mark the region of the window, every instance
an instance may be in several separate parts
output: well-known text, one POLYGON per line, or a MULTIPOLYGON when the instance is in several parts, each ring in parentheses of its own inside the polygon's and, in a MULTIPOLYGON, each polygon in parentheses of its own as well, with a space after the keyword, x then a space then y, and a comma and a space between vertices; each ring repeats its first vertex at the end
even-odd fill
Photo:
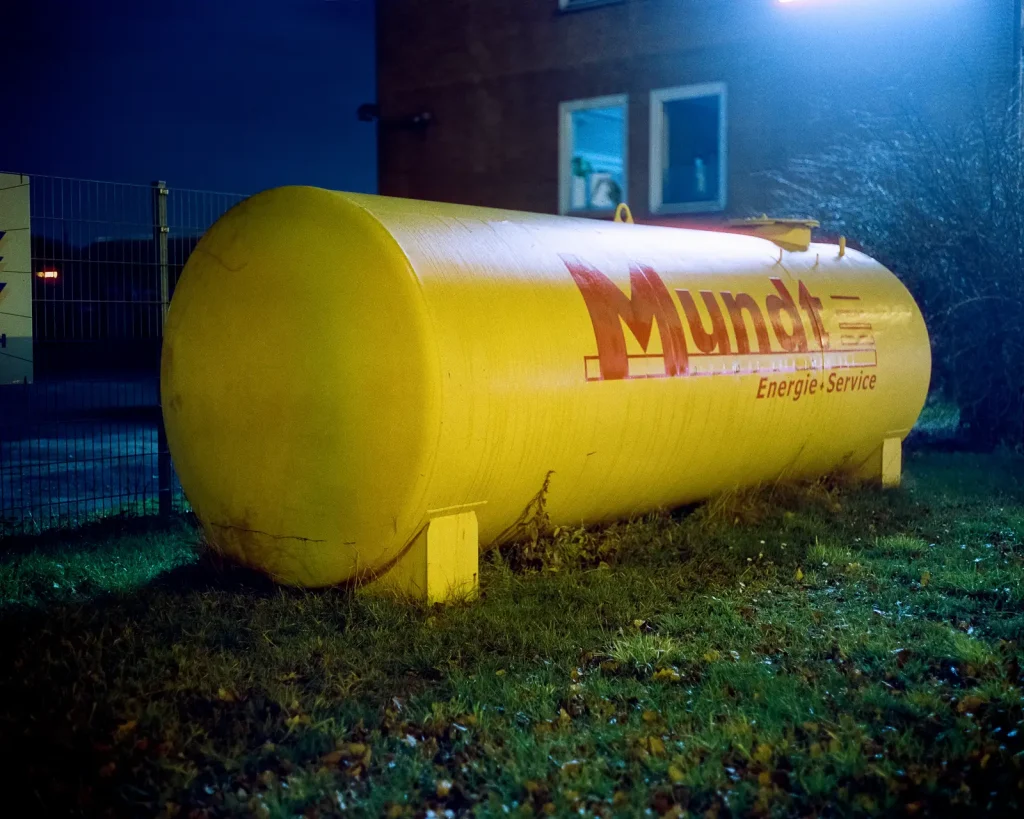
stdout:
POLYGON ((686 213, 722 211, 726 204, 727 167, 726 156, 726 89, 724 83, 709 84, 656 90, 651 93, 650 201, 651 213, 686 213))
POLYGON ((560 147, 559 192, 561 213, 599 213, 612 211, 626 198, 627 146, 627 116, 628 100, 625 94, 563 103, 560 107, 560 147))
POLYGON ((625 0, 558 0, 558 6, 560 11, 574 11, 597 6, 614 4, 623 2, 625 0))

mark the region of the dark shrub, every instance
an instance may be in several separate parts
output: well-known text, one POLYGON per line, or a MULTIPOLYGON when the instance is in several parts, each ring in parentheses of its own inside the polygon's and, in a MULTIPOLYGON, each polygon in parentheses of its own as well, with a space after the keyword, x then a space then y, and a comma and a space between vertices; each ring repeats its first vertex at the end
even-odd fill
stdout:
POLYGON ((807 213, 821 220, 826 234, 846 234, 852 243, 890 267, 912 291, 925 315, 933 346, 933 388, 960 407, 961 431, 973 446, 988 447, 1002 443, 1019 449, 1024 444, 1024 150, 1017 111, 984 112, 960 124, 933 125, 907 114, 900 121, 862 118, 862 125, 826 153, 794 162, 782 172, 771 174, 775 208, 782 212, 807 213))

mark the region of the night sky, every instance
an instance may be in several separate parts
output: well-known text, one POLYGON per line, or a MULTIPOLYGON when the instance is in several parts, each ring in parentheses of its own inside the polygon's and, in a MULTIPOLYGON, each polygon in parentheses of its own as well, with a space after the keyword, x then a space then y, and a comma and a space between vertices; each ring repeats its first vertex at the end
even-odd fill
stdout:
POLYGON ((162 178, 172 186, 247 193, 282 184, 309 184, 354 191, 376 190, 376 126, 356 121, 357 105, 375 100, 374 0, 57 0, 13 0, 3 11, 3 46, 0 51, 3 102, 0 126, 0 170, 143 183, 162 178))

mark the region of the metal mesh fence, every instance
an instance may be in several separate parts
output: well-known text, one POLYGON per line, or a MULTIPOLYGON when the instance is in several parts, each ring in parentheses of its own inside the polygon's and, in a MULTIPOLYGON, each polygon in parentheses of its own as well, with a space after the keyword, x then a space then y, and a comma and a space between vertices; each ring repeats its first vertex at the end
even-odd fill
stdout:
POLYGON ((30 204, 34 377, 31 383, 0 385, 0 534, 38 531, 60 525, 77 525, 102 516, 121 513, 145 514, 185 509, 185 501, 173 473, 163 433, 159 403, 159 358, 164 316, 175 285, 201 234, 226 210, 242 199, 241 195, 169 189, 162 182, 149 186, 35 176, 30 177, 30 204))

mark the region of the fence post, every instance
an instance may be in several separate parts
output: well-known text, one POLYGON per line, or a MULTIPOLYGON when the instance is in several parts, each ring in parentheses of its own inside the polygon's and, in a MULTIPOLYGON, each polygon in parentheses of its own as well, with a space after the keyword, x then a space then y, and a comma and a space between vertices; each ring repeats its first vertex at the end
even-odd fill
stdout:
MULTIPOLYGON (((153 183, 153 221, 155 258, 159 279, 161 308, 159 328, 161 341, 170 301, 170 278, 169 273, 167 208, 168 190, 165 182, 157 181, 153 183)), ((160 517, 168 517, 172 510, 172 466, 163 418, 161 398, 160 412, 158 419, 158 504, 160 517)))

